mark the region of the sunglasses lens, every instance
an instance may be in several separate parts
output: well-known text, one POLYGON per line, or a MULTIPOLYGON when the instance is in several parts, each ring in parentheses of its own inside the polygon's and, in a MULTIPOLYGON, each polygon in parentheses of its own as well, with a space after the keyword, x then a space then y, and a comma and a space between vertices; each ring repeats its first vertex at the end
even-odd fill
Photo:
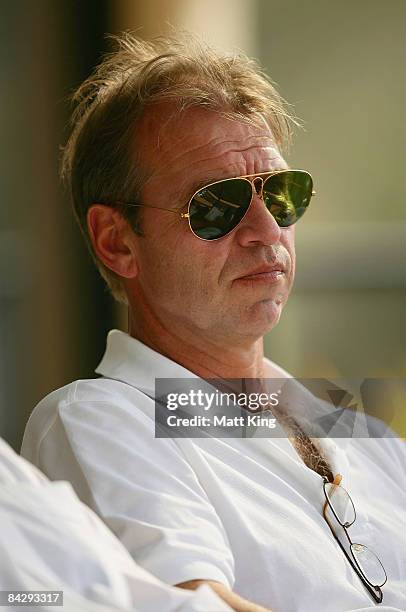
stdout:
POLYGON ((204 188, 195 194, 190 203, 189 210, 189 218, 191 229, 197 236, 206 240, 211 240, 221 238, 233 230, 241 220, 247 211, 251 201, 252 193, 251 183, 243 179, 230 179, 215 183, 204 188))
POLYGON ((280 227, 286 227, 294 224, 304 213, 309 205, 312 194, 313 186, 312 176, 305 171, 287 170, 271 176, 264 182, 263 191, 263 197, 266 207, 273 216, 280 227))

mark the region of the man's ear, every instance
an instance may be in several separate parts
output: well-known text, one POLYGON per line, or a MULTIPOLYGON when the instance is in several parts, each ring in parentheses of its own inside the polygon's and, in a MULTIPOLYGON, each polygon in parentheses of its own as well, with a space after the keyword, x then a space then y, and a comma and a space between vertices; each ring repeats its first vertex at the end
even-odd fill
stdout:
POLYGON ((120 213, 112 207, 100 204, 92 204, 87 213, 87 224, 89 233, 93 246, 95 252, 104 265, 113 271, 119 276, 127 278, 134 278, 138 272, 138 268, 132 241, 134 236, 134 232, 120 213))

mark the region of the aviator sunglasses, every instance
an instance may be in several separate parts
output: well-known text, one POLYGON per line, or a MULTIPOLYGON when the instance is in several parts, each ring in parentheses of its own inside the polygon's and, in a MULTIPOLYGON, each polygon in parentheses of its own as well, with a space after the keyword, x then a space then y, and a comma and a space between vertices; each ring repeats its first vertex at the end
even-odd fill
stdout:
POLYGON ((190 228, 194 235, 200 239, 209 241, 223 238, 235 229, 243 220, 249 209, 255 194, 262 199, 266 207, 280 227, 287 227, 293 225, 305 212, 310 202, 312 195, 315 195, 312 176, 307 171, 290 169, 225 179, 211 183, 197 190, 189 199, 187 212, 131 202, 116 201, 117 205, 136 206, 159 209, 178 214, 182 219, 188 219, 190 228))

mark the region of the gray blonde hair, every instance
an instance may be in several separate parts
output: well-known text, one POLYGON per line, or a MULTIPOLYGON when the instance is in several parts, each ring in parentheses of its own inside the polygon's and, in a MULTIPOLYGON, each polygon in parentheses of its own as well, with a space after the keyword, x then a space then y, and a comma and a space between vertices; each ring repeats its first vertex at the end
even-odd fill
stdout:
MULTIPOLYGON (((227 54, 214 49, 192 34, 183 33, 179 36, 159 37, 148 43, 128 32, 114 38, 115 49, 104 57, 101 63, 71 97, 75 108, 71 118, 72 130, 62 156, 61 175, 69 191, 76 217, 97 266, 116 300, 128 303, 120 278, 99 260, 93 248, 87 226, 87 211, 93 202, 137 201, 145 178, 137 155, 136 126, 146 108, 155 103, 167 101, 179 113, 192 106, 204 107, 232 119, 256 122, 260 114, 269 126, 278 145, 283 148, 289 145, 293 126, 297 122, 288 111, 286 103, 277 92, 269 78, 263 73, 256 62, 242 54, 227 54)), ((116 206, 135 232, 141 233, 138 208, 116 206)))

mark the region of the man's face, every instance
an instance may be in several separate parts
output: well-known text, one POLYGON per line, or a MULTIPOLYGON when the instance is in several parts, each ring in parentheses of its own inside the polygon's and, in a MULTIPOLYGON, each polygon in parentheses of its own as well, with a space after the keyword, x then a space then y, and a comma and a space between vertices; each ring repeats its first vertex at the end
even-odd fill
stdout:
MULTIPOLYGON (((208 340, 245 342, 258 339, 277 323, 293 282, 295 265, 294 227, 280 228, 259 197, 255 195, 248 212, 238 227, 224 238, 212 241, 201 240, 191 232, 187 221, 172 213, 150 208, 142 208, 143 237, 134 236, 139 272, 130 289, 134 305, 150 309, 167 329, 175 323, 193 333, 206 336, 208 340), (274 268, 272 272, 256 273, 262 269, 274 268)), ((163 105, 148 111, 138 128, 137 147, 149 177, 143 189, 140 203, 187 212, 188 199, 200 187, 220 179, 266 172, 287 167, 267 126, 251 126, 238 121, 226 119, 213 112, 201 109, 190 109, 179 118, 174 119, 163 105)))

